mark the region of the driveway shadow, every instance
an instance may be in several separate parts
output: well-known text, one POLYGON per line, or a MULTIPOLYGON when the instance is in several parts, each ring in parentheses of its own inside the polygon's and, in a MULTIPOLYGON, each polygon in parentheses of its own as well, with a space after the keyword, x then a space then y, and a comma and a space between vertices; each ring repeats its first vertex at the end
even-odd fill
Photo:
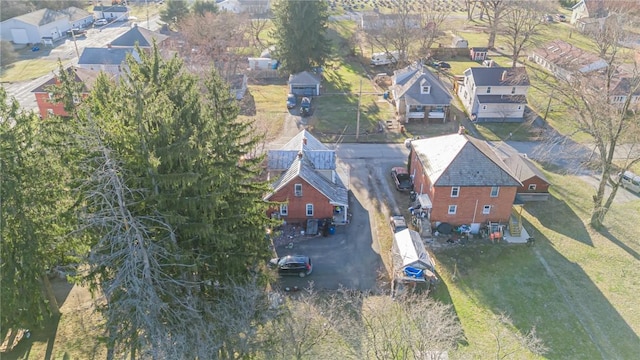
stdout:
POLYGON ((286 255, 301 254, 309 256, 312 260, 313 272, 310 276, 305 278, 292 277, 280 277, 277 284, 283 287, 290 287, 297 286, 301 289, 309 286, 309 282, 313 282, 313 288, 320 290, 336 290, 342 287, 363 291, 367 291, 376 289, 378 270, 384 268, 380 255, 373 250, 371 228, 368 212, 354 196, 350 193, 350 211, 352 215, 350 223, 344 226, 337 226, 335 234, 327 237, 319 236, 295 243, 291 249, 284 245, 276 248, 277 255, 281 257, 286 255))

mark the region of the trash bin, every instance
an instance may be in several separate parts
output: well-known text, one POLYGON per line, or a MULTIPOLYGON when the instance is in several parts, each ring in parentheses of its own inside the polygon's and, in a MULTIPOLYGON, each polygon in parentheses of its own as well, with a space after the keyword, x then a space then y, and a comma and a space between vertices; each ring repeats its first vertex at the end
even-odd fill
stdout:
POLYGON ((328 230, 329 235, 334 235, 336 231, 336 230, 335 226, 330 226, 328 230))
POLYGON ((387 100, 389 97, 389 91, 385 91, 383 94, 383 99, 387 100))

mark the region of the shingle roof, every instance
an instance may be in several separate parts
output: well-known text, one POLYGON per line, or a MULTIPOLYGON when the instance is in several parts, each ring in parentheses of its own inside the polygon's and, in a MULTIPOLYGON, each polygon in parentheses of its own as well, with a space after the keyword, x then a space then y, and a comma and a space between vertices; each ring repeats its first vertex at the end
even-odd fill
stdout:
POLYGON ((324 176, 318 173, 308 159, 302 157, 295 160, 291 166, 272 186, 273 191, 264 198, 268 201, 270 197, 292 181, 298 177, 302 179, 321 193, 334 205, 348 205, 348 191, 338 176, 335 183, 331 182, 324 176))
MULTIPOLYGON (((88 92, 91 88, 95 82, 100 72, 92 70, 80 68, 69 67, 65 70, 69 73, 73 73, 74 79, 75 82, 83 84, 83 91, 88 92)), ((31 91, 34 93, 44 93, 49 92, 48 88, 53 85, 55 85, 58 83, 57 76, 53 76, 53 77, 33 90, 31 91)))
POLYGON ((506 68, 502 67, 473 67, 468 70, 470 70, 476 86, 529 86, 530 84, 528 75, 525 67, 506 68), (506 76, 503 81, 503 75, 506 71, 506 76))
POLYGON ((95 6, 93 9, 94 12, 118 12, 123 13, 128 12, 128 8, 125 6, 121 6, 116 5, 112 6, 95 6))
POLYGON ((71 7, 61 10, 59 11, 68 16, 69 16, 69 20, 73 22, 74 21, 83 19, 88 17, 93 16, 92 14, 83 9, 71 6, 71 7))
POLYGON ((311 73, 307 71, 304 71, 299 73, 290 75, 288 83, 290 84, 301 85, 309 85, 311 84, 316 85, 320 83, 320 81, 316 76, 311 73))
POLYGON ((86 47, 83 51, 78 61, 78 64, 94 64, 113 65, 117 65, 121 64, 125 61, 127 53, 134 53, 134 49, 126 48, 121 49, 115 48, 94 48, 86 47))
POLYGON ((124 47, 133 47, 137 44, 141 47, 145 48, 152 47, 154 39, 158 45, 169 37, 168 36, 140 27, 136 25, 132 28, 111 42, 111 46, 124 47))
POLYGON ((69 16, 61 12, 45 8, 22 15, 16 17, 13 19, 19 20, 32 25, 39 26, 45 25, 58 20, 63 19, 69 16))
POLYGON ((550 183, 541 170, 528 158, 526 154, 519 153, 515 148, 503 142, 491 143, 494 150, 502 159, 516 177, 522 182, 535 176, 548 183, 550 183))
POLYGON ((268 164, 267 166, 269 170, 283 170, 288 169, 297 158, 299 153, 302 153, 303 157, 307 159, 311 162, 315 169, 322 170, 334 170, 336 167, 336 158, 335 151, 331 150, 310 134, 307 130, 303 130, 295 136, 286 144, 281 149, 268 151, 268 164))
POLYGON ((520 182, 510 171, 508 167, 486 142, 467 135, 452 134, 412 141, 411 146, 423 164, 425 172, 435 186, 522 186, 520 182))
POLYGON ((406 68, 400 70, 394 71, 394 85, 391 87, 394 92, 394 96, 399 98, 404 97, 406 102, 411 105, 450 105, 452 97, 442 82, 430 71, 420 64, 414 64, 406 68), (423 80, 430 86, 430 90, 429 94, 423 94, 421 91, 423 80))

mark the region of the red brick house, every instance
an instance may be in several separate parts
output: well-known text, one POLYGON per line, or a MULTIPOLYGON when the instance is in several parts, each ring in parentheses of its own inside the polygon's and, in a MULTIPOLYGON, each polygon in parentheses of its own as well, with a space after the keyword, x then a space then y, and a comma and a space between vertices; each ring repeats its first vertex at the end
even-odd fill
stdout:
POLYGON ((517 199, 519 202, 538 201, 544 201, 548 200, 550 196, 549 191, 550 183, 539 168, 524 154, 519 153, 510 146, 503 144, 499 150, 505 155, 502 157, 505 164, 509 167, 511 171, 522 184, 517 190, 517 199))
MULTIPOLYGON (((51 88, 60 84, 58 76, 54 75, 53 77, 33 90, 31 91, 35 95, 41 117, 45 119, 50 116, 54 115, 66 117, 70 115, 64 110, 64 106, 62 103, 53 101, 54 96, 51 88)), ((99 72, 91 70, 79 68, 70 67, 65 70, 71 75, 73 76, 75 82, 83 84, 82 91, 74 101, 79 103, 82 98, 86 97, 98 76, 99 72)))
POLYGON ((412 141, 409 168, 410 172, 414 178, 414 189, 420 197, 428 196, 431 208, 426 213, 432 226, 442 221, 454 225, 494 222, 505 223, 509 221, 517 191, 522 184, 503 161, 486 142, 463 134, 453 134, 412 141))
POLYGON ((328 148, 304 129, 294 137, 285 145, 281 149, 268 151, 267 158, 268 162, 267 167, 269 178, 276 178, 272 186, 273 191, 266 195, 264 200, 279 203, 278 207, 270 210, 268 215, 278 217, 290 223, 303 223, 310 219, 318 219, 333 218, 334 224, 347 224, 348 196, 348 190, 336 171, 336 152, 328 148))

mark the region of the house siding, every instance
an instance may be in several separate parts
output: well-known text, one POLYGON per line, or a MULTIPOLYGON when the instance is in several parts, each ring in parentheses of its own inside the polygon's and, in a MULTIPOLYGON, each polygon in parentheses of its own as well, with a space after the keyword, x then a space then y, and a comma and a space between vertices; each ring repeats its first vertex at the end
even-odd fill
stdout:
POLYGON ((49 93, 36 93, 35 95, 41 117, 44 119, 48 118, 50 115, 48 110, 52 110, 54 115, 64 116, 65 117, 69 115, 64 109, 64 103, 56 103, 52 102, 49 98, 49 93))
MULTIPOLYGON (((302 223, 309 219, 318 219, 331 218, 333 215, 334 207, 325 196, 300 177, 297 177, 293 179, 284 187, 270 197, 269 201, 278 202, 286 202, 288 205, 288 215, 280 217, 290 223, 302 223), (306 204, 313 204, 314 208, 314 214, 310 217, 306 216, 306 204), (302 196, 295 196, 295 184, 302 184, 302 196)), ((279 207, 270 210, 268 214, 279 213, 279 207)))
POLYGON ((536 176, 522 181, 523 186, 518 188, 518 193, 548 193, 549 189, 549 184, 545 181, 536 176), (536 190, 529 190, 529 185, 536 185, 536 190))

